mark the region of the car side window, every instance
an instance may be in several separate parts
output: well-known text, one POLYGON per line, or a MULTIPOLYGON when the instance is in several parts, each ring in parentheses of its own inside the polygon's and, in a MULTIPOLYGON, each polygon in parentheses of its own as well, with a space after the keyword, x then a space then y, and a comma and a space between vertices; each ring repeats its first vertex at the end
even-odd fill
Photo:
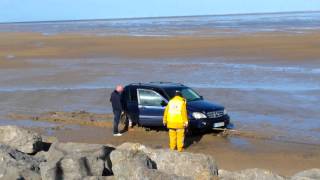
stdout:
POLYGON ((154 91, 150 90, 142 89, 138 89, 139 104, 143 106, 161 106, 162 102, 164 99, 163 97, 154 91))

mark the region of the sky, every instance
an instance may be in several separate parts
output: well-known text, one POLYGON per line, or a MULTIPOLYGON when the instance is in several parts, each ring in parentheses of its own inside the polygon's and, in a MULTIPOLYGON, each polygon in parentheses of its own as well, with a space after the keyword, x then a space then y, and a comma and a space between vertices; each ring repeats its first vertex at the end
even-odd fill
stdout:
POLYGON ((320 11, 320 0, 0 0, 0 22, 13 22, 36 21, 67 20, 96 19, 128 18, 137 17, 150 17, 173 16, 208 15, 229 14, 251 13, 274 12, 303 11, 320 11))

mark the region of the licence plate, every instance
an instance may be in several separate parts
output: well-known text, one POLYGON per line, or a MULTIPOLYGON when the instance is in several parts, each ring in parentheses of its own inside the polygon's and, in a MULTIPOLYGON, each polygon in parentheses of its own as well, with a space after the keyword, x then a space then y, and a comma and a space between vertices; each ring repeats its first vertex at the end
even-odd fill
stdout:
POLYGON ((225 125, 224 122, 219 122, 221 123, 214 123, 213 127, 215 128, 219 127, 223 127, 225 125))

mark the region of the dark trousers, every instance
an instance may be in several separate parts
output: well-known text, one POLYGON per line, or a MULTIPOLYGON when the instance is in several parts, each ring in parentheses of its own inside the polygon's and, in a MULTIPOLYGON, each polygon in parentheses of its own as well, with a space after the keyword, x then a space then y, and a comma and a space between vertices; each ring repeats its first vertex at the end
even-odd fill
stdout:
POLYGON ((115 110, 113 111, 114 115, 113 129, 113 133, 115 134, 119 133, 118 126, 120 121, 121 115, 121 111, 117 110, 115 110))

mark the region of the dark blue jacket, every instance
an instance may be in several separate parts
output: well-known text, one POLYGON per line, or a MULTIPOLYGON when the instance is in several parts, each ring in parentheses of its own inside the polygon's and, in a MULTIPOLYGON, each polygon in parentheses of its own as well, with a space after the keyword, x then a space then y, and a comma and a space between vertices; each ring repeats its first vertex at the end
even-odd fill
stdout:
POLYGON ((122 94, 118 93, 116 90, 111 93, 110 101, 112 105, 113 111, 121 111, 123 110, 121 100, 121 95, 122 94))

